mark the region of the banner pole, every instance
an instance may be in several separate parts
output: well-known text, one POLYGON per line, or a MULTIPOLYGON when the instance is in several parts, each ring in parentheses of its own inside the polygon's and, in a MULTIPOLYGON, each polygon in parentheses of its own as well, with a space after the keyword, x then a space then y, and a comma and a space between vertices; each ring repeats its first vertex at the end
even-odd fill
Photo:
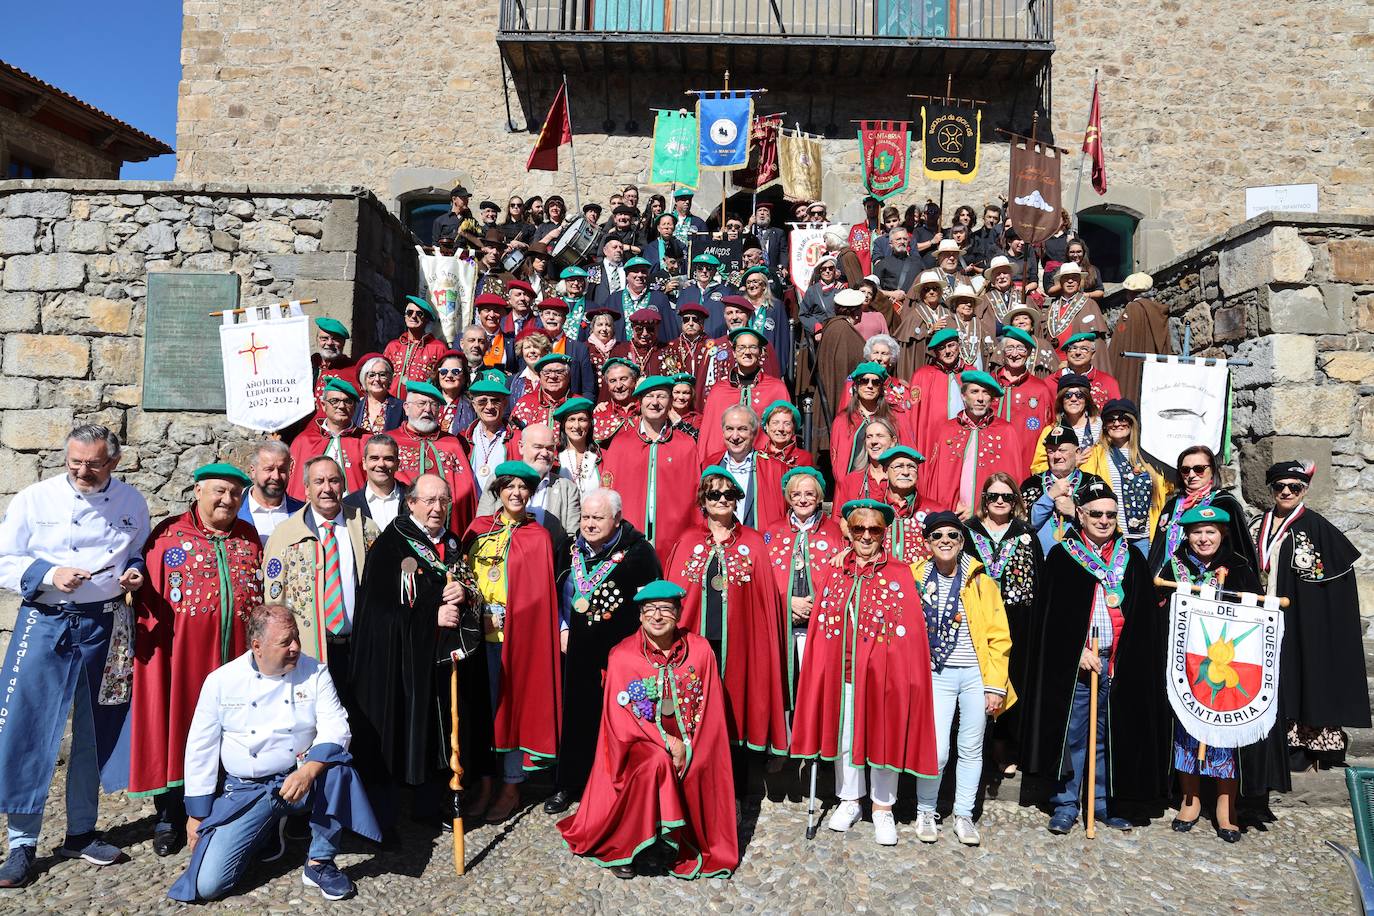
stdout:
MULTIPOLYGON (((719 232, 719 238, 725 240, 726 208, 726 175, 725 171, 721 171, 721 197, 722 201, 720 215, 720 220, 718 228, 719 232)), ((729 85, 730 73, 728 69, 724 71, 724 91, 728 93, 729 85)))
POLYGON ((571 107, 566 74, 563 73, 563 90, 565 102, 565 107, 570 137, 569 141, 572 175, 574 183, 574 192, 576 212, 581 213, 580 194, 580 185, 576 163, 574 135, 571 119, 571 107))
MULTIPOLYGON (((1079 227, 1078 210, 1083 172, 1087 150, 1080 148, 1080 160, 1078 164, 1072 219, 1072 226, 1076 233, 1079 227)), ((1095 68, 1093 78, 1093 96, 1096 97, 1098 77, 1098 70, 1095 68)))

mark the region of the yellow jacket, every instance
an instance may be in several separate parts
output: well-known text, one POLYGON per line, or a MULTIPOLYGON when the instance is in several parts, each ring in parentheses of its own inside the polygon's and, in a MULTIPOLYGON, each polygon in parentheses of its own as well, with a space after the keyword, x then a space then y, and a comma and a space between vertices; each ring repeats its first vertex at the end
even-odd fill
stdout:
MULTIPOLYGON (((999 713, 1007 711, 1016 701, 1016 693, 1009 679, 1009 655, 1012 643, 1005 609, 998 585, 985 571, 982 562, 971 560, 968 574, 961 585, 960 600, 985 687, 1006 691, 1006 697, 999 713)), ((918 585, 923 582, 929 566, 934 560, 927 559, 911 566, 918 585)))
MULTIPOLYGON (((1147 525, 1147 538, 1152 538, 1156 530, 1159 518, 1172 490, 1161 474, 1147 463, 1152 480, 1152 492, 1147 525)), ((1093 473, 1111 485, 1111 461, 1106 452, 1107 444, 1105 438, 1093 445, 1078 468, 1085 473, 1093 473)))

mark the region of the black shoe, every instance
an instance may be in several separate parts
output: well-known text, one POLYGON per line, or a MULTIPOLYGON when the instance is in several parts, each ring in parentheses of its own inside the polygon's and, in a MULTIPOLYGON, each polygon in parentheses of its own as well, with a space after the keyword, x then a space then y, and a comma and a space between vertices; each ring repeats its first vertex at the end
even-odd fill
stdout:
POLYGON ((577 799, 568 790, 559 789, 544 802, 543 809, 546 814, 554 815, 566 812, 577 799))
POLYGON ((159 857, 167 857, 173 855, 181 849, 184 842, 184 836, 180 831, 173 829, 155 830, 152 843, 154 854, 159 857))
POLYGON ((1191 831, 1200 818, 1195 818, 1191 820, 1184 820, 1177 817, 1173 819, 1171 826, 1175 832, 1185 833, 1191 831))
POLYGON ((1241 831, 1237 829, 1228 829, 1218 827, 1216 830, 1217 836, 1225 842, 1231 844, 1238 843, 1242 837, 1241 831))
POLYGON ((633 879, 636 875, 635 867, 631 864, 625 865, 613 866, 611 869, 613 875, 618 878, 624 880, 633 879))

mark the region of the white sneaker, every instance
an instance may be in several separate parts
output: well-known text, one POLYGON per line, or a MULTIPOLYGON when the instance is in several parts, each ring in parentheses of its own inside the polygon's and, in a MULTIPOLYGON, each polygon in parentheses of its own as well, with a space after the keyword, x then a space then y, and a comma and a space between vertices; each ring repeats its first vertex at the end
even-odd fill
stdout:
POLYGON ((939 836, 939 829, 937 825, 938 815, 933 811, 924 811, 918 810, 915 830, 918 839, 925 843, 933 843, 937 841, 939 836))
POLYGON ((872 814, 875 842, 880 845, 889 846, 897 845, 898 840, 897 831, 893 814, 890 810, 884 811, 875 809, 872 814))
POLYGON ((976 846, 980 844, 980 834, 977 828, 969 817, 955 815, 953 831, 959 842, 968 846, 976 846))
POLYGON ((827 826, 832 830, 839 832, 846 832, 862 818, 862 808, 857 800, 842 800, 828 821, 827 826))

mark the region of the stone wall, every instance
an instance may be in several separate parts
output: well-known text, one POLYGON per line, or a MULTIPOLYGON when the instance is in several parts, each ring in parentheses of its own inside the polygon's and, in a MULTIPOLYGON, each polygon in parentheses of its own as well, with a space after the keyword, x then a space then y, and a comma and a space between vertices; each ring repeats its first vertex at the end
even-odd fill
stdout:
POLYGON ((75 179, 117 179, 122 165, 121 161, 71 137, 7 109, 0 107, 0 176, 8 175, 7 168, 11 158, 18 158, 47 168, 52 175, 75 179))
MULTIPOLYGON (((1368 13, 1336 0, 1292 4, 1263 0, 1218 16, 1216 3, 1194 0, 1141 3, 1059 0, 1055 3, 1054 122, 1061 146, 1077 149, 1086 120, 1094 68, 1101 70, 1110 191, 1104 199, 1085 186, 1081 206, 1110 205, 1157 222, 1136 242, 1142 264, 1159 264, 1170 256, 1168 237, 1182 250, 1244 219, 1244 186, 1317 182, 1325 209, 1340 212, 1374 209, 1373 70, 1368 13)), ((225 181, 251 174, 275 181, 349 181, 389 198, 399 192, 394 179, 417 170, 433 170, 501 203, 508 193, 570 193, 571 173, 524 172, 524 162, 555 89, 556 74, 504 79, 495 37, 499 3, 444 5, 402 2, 184 0, 183 66, 178 125, 178 177, 225 181), (534 125, 520 108, 525 95, 534 125), (507 128, 508 98, 514 132, 507 128)), ((617 184, 647 179, 653 107, 680 107, 684 91, 720 78, 617 73, 614 65, 590 76, 569 73, 582 193, 603 201, 617 184)), ((833 207, 858 200, 860 159, 849 118, 912 116, 908 92, 943 92, 943 79, 911 80, 904 76, 889 82, 773 77, 762 110, 787 112, 786 121, 836 129, 824 145, 828 174, 825 197, 833 207)), ((948 183, 946 203, 978 206, 1005 191, 1007 146, 992 127, 1028 120, 1031 87, 992 86, 964 76, 957 94, 993 100, 985 118, 985 150, 980 177, 970 185, 948 183)), ((939 197, 938 186, 919 180, 897 199, 902 205, 939 197)), ((1076 154, 1065 165, 1066 204, 1071 198, 1076 154)), ((715 191, 702 190, 701 210, 715 205, 715 191)))
POLYGON ((1263 474, 1276 460, 1311 460, 1318 470, 1307 502, 1338 525, 1364 555, 1358 565, 1364 614, 1374 616, 1374 217, 1342 217, 1325 214, 1276 214, 1252 219, 1153 272, 1160 298, 1170 305, 1173 336, 1181 341, 1183 323, 1190 325, 1193 355, 1239 357, 1255 364, 1234 370, 1232 480, 1238 475, 1239 495, 1257 513, 1271 504, 1263 474))
MULTIPOLYGON (((240 276, 244 304, 315 298, 307 313, 337 317, 354 330, 353 352, 360 355, 400 332, 400 316, 393 304, 416 289, 413 239, 367 190, 343 187, 285 188, 266 186, 48 180, 0 182, 0 512, 18 489, 60 471, 64 437, 75 422, 98 422, 110 426, 128 443, 118 473, 147 496, 155 520, 185 506, 193 468, 222 456, 243 464, 254 437, 219 414, 150 412, 140 408, 147 273, 164 270, 232 271, 240 276)), ((7 627, 12 596, 0 600, 0 628, 7 627)))

